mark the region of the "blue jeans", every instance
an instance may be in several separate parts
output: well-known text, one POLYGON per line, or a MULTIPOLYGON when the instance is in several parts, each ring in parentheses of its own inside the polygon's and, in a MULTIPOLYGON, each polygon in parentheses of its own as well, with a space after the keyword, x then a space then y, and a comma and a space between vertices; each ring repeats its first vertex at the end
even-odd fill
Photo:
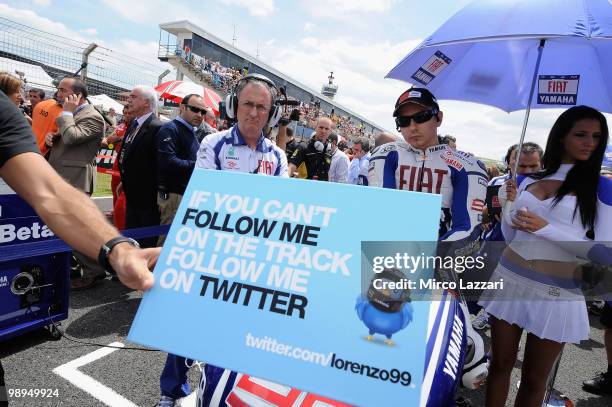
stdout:
POLYGON ((176 399, 185 397, 191 393, 191 389, 187 380, 187 375, 189 368, 186 363, 190 365, 194 362, 190 359, 187 359, 183 357, 171 354, 168 354, 165 365, 160 377, 160 387, 162 395, 176 399))

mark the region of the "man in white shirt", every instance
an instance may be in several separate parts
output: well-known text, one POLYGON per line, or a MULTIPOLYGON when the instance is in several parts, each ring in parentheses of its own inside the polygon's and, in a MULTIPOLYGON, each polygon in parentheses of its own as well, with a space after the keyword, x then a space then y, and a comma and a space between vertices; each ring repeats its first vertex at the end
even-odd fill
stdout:
POLYGON ((348 183, 349 169, 350 162, 347 155, 338 148, 338 134, 333 133, 327 138, 331 145, 331 153, 332 155, 330 167, 328 175, 329 176, 328 180, 331 182, 344 183, 348 183))
POLYGON ((354 155, 350 165, 349 174, 349 183, 360 185, 368 185, 368 174, 370 155, 370 144, 368 138, 360 138, 353 143, 352 150, 354 155))

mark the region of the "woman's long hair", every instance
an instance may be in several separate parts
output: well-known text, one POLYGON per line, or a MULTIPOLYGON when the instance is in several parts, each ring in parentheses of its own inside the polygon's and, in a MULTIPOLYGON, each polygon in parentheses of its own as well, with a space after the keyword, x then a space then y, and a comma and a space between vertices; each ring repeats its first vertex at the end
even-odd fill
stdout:
POLYGON ((557 191, 552 205, 556 205, 564 196, 573 193, 577 196, 577 204, 573 214, 579 209, 583 226, 589 230, 593 229, 596 216, 597 188, 599 180, 601 167, 606 147, 608 142, 609 132, 605 116, 596 109, 586 106, 575 106, 562 113, 551 128, 542 162, 544 170, 533 177, 540 179, 556 172, 560 167, 565 150, 562 141, 578 121, 585 119, 593 119, 599 121, 601 128, 601 135, 598 145, 588 160, 576 162, 557 191))

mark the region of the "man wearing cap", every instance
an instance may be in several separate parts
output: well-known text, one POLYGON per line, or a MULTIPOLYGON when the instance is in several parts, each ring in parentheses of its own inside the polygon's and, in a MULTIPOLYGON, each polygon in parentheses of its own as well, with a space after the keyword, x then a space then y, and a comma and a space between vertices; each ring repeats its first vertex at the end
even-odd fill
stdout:
MULTIPOLYGON (((481 230, 480 226, 486 195, 487 179, 485 165, 472 156, 452 149, 438 139, 437 131, 442 122, 443 116, 436 99, 426 88, 411 88, 398 97, 393 115, 398 129, 404 139, 374 148, 370 161, 368 179, 370 186, 438 194, 442 194, 442 210, 439 229, 439 241, 453 242, 451 247, 446 246, 438 247, 440 256, 444 256, 444 251, 451 255, 458 250, 464 251, 473 247, 472 242, 478 239, 481 230)), ((486 357, 478 358, 474 356, 465 362, 463 382, 478 379, 480 372, 486 374, 486 357)), ((484 345, 482 339, 468 322, 466 326, 468 335, 477 350, 473 354, 484 355, 484 345)), ((466 305, 462 304, 463 312, 467 319, 469 314, 466 305)))
POLYGON ((393 115, 396 121, 397 128, 403 136, 403 140, 386 144, 375 149, 370 160, 368 179, 370 186, 398 189, 438 194, 442 195, 442 212, 439 234, 439 239, 453 241, 468 238, 474 241, 479 232, 487 185, 486 167, 478 160, 465 154, 453 151, 448 145, 439 142, 437 131, 442 122, 443 116, 436 99, 426 88, 411 88, 398 98, 393 115))

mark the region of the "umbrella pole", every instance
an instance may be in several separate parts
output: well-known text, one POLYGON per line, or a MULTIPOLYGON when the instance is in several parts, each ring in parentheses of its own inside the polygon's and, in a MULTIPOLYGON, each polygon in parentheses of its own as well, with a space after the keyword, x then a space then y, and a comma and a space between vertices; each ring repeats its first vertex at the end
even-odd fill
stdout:
POLYGON ((545 395, 542 406, 545 407, 549 405, 550 398, 551 398, 554 387, 554 382, 555 382, 563 352, 563 348, 558 356, 548 377, 546 386, 545 395))
MULTIPOLYGON (((514 166, 512 169, 512 178, 516 183, 516 180, 519 162, 528 123, 534 91, 541 61, 543 50, 546 39, 541 39, 538 49, 538 55, 532 80, 528 102, 523 124, 520 140, 515 153, 516 158, 514 166)), ((509 200, 505 204, 502 210, 502 217, 510 224, 512 224, 512 218, 511 213, 514 202, 509 200)))
POLYGON ((532 101, 534 93, 542 55, 546 39, 541 39, 538 49, 538 55, 534 72, 532 80, 528 103, 526 111, 521 135, 519 143, 516 152, 516 158, 512 176, 516 181, 516 176, 518 168, 520 156, 526 133, 527 126, 528 124, 532 101))

